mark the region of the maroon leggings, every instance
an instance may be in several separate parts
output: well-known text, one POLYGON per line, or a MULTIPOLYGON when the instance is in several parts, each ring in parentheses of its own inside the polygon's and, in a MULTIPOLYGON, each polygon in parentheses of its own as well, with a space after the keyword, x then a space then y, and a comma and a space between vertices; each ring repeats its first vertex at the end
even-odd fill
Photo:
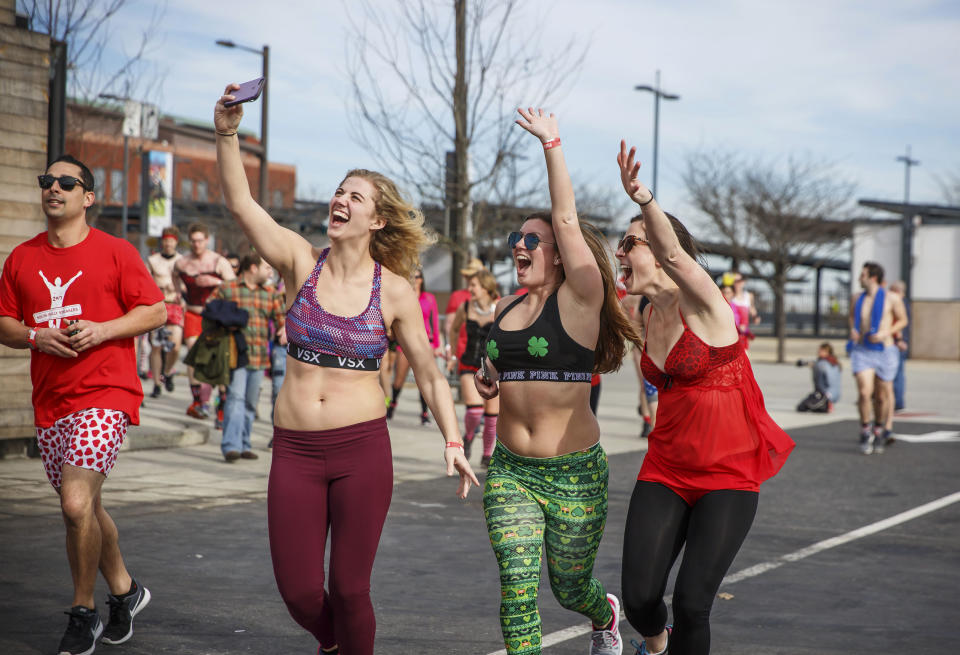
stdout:
POLYGON ((323 648, 338 644, 343 655, 372 655, 376 624, 370 597, 370 580, 374 559, 392 495, 393 479, 391 447, 385 418, 380 418, 349 426, 325 431, 296 431, 275 427, 271 468, 268 487, 268 520, 271 555, 279 591, 292 617, 316 637, 323 648), (328 530, 331 543, 328 588, 325 592, 324 556, 328 530))

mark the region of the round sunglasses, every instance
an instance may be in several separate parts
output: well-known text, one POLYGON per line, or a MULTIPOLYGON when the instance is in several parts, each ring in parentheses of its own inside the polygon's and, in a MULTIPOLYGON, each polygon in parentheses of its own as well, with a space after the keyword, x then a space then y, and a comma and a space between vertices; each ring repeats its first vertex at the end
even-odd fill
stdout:
POLYGON ((38 180, 40 188, 44 190, 50 189, 55 181, 58 182, 61 189, 68 192, 73 190, 78 185, 87 191, 91 190, 82 181, 75 177, 66 175, 62 176, 55 176, 48 174, 38 175, 38 180))
POLYGON ((630 252, 635 245, 639 244, 649 246, 649 241, 636 235, 626 235, 618 242, 618 250, 622 250, 626 254, 630 252))
POLYGON ((530 250, 536 249, 540 243, 551 245, 555 245, 555 243, 543 241, 538 235, 532 233, 524 234, 515 230, 509 234, 507 239, 509 248, 512 250, 522 241, 525 249, 530 250))

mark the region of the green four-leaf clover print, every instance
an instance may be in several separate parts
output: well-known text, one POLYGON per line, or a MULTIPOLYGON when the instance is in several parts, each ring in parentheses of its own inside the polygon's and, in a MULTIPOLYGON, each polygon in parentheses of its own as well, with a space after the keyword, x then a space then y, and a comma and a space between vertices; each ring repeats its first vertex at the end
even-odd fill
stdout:
POLYGON ((491 360, 496 360, 499 356, 499 352, 497 344, 495 340, 491 340, 486 343, 486 350, 487 354, 491 360))
POLYGON ((547 355, 548 351, 548 343, 545 338, 532 336, 529 340, 527 349, 531 356, 538 357, 543 357, 547 355))

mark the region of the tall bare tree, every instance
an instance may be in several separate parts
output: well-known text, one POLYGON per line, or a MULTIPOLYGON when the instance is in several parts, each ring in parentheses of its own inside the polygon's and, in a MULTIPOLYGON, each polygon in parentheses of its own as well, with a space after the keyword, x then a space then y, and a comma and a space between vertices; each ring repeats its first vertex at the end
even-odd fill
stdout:
MULTIPOLYGON (((472 244, 469 238, 486 230, 472 221, 473 199, 500 203, 499 193, 522 159, 519 143, 525 139, 522 130, 512 129, 517 103, 542 105, 557 99, 571 86, 583 60, 587 46, 572 38, 552 53, 544 52, 538 41, 549 25, 542 17, 523 15, 518 0, 402 0, 392 3, 378 3, 362 0, 352 14, 353 33, 348 37, 348 72, 352 88, 352 128, 355 137, 384 167, 417 192, 421 200, 446 206, 450 214, 447 244, 454 253, 453 280, 472 244)), ((512 194, 520 199, 531 193, 528 189, 512 189, 512 194)))
POLYGON ((68 95, 89 102, 95 101, 101 93, 111 93, 118 96, 132 97, 138 95, 142 98, 156 101, 157 87, 148 85, 159 76, 143 74, 152 65, 145 57, 152 44, 156 41, 164 8, 162 3, 154 5, 150 21, 143 25, 138 42, 130 52, 122 51, 111 56, 109 45, 118 42, 112 31, 112 20, 129 4, 127 0, 17 0, 18 7, 28 18, 32 29, 67 44, 68 95))
POLYGON ((801 260, 817 254, 824 255, 837 248, 849 233, 849 226, 843 222, 851 216, 854 185, 841 177, 832 164, 809 159, 790 157, 782 164, 760 161, 748 162, 742 156, 729 151, 696 151, 687 157, 683 179, 693 204, 708 220, 708 225, 732 251, 736 260, 749 267, 755 277, 767 281, 774 295, 775 333, 778 339, 777 362, 785 362, 785 289, 789 273, 801 260), (768 261, 773 270, 772 275, 765 275, 761 261, 768 261))

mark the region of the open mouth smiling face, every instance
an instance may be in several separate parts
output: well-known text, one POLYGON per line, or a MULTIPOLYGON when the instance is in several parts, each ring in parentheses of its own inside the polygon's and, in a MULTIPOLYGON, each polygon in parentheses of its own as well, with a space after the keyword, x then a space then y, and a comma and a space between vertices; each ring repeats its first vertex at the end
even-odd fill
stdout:
POLYGON ((527 254, 518 252, 514 255, 515 264, 518 274, 525 274, 532 264, 532 260, 527 254))
POLYGON ((331 211, 330 222, 331 227, 344 225, 350 221, 349 217, 345 211, 341 209, 331 211))

